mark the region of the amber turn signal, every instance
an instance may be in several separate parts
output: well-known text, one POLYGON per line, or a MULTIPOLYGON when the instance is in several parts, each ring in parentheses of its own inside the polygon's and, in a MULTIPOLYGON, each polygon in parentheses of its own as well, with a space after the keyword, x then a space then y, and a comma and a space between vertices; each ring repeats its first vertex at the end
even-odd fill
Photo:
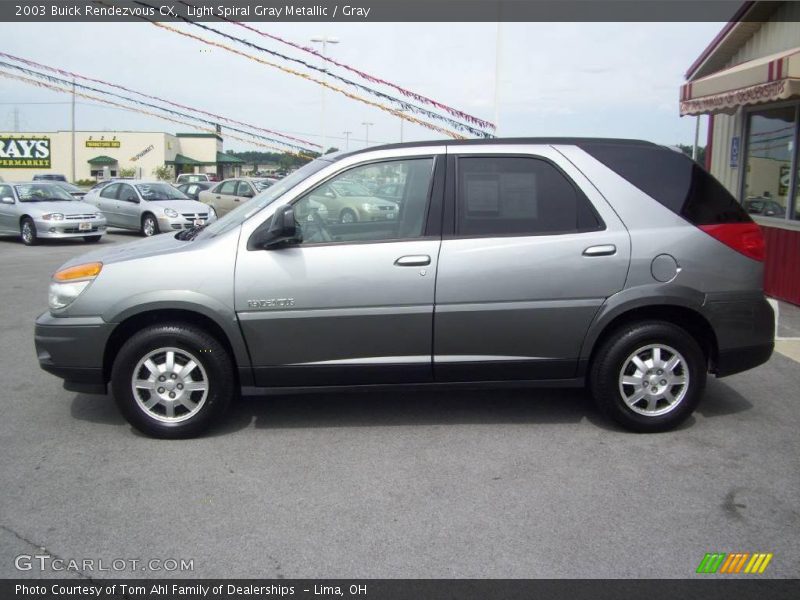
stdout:
POLYGON ((62 282, 89 279, 96 277, 102 270, 102 262, 93 262, 66 268, 56 272, 52 278, 56 281, 62 282))

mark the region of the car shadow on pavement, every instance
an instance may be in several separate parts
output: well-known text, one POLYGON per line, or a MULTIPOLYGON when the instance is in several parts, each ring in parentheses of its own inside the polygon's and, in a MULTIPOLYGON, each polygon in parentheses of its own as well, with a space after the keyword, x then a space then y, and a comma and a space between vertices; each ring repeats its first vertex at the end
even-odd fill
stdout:
MULTIPOLYGON (((550 425, 555 424, 576 424, 584 420, 601 429, 619 432, 625 430, 605 417, 595 408, 588 392, 581 389, 537 389, 522 389, 371 392, 367 391, 314 393, 274 394, 242 397, 233 403, 221 423, 206 435, 211 436, 225 435, 251 427, 269 429, 331 427, 384 427, 422 425, 504 424, 550 425)), ((705 395, 696 412, 707 418, 732 415, 751 409, 753 404, 724 382, 709 378, 705 395)), ((128 426, 111 396, 76 394, 71 406, 71 415, 76 419, 104 425, 128 426)), ((697 420, 692 415, 678 430, 691 428, 697 420)))

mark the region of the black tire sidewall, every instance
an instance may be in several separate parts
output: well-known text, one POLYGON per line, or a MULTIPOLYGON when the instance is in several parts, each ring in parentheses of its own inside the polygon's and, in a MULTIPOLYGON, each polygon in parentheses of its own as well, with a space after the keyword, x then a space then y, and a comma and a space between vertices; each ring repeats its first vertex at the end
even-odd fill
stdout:
POLYGON ((590 387, 596 403, 605 414, 628 429, 639 432, 654 432, 670 430, 678 426, 690 416, 697 406, 704 392, 707 372, 707 360, 699 344, 688 332, 673 324, 659 321, 648 321, 633 324, 615 331, 597 352, 590 371, 590 387), (626 405, 619 390, 618 378, 624 362, 636 349, 651 344, 661 344, 669 346, 678 351, 686 360, 690 381, 686 395, 678 406, 668 413, 657 416, 647 416, 636 413, 626 405))
POLYGON ((130 424, 146 435, 162 438, 180 438, 193 437, 202 433, 219 420, 236 392, 237 386, 233 363, 225 348, 213 337, 190 325, 180 324, 150 326, 133 335, 121 348, 114 362, 111 379, 111 389, 117 405, 130 424), (165 423, 148 416, 135 400, 131 387, 133 371, 140 360, 149 352, 162 347, 174 347, 184 349, 192 354, 202 365, 206 372, 209 382, 209 393, 203 406, 197 414, 184 421, 176 423, 165 423))

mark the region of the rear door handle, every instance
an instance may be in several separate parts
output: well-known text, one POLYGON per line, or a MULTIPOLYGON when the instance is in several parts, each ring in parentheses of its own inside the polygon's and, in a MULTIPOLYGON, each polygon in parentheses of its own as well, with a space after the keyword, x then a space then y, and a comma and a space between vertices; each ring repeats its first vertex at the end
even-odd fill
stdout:
POLYGON ((601 245, 593 246, 587 248, 583 251, 583 255, 588 257, 603 256, 607 256, 616 254, 616 246, 612 244, 605 245, 601 245))
POLYGON ((430 256, 426 255, 406 255, 408 256, 403 256, 397 259, 394 263, 395 266, 406 266, 410 267, 417 266, 425 266, 430 264, 431 260, 430 256))

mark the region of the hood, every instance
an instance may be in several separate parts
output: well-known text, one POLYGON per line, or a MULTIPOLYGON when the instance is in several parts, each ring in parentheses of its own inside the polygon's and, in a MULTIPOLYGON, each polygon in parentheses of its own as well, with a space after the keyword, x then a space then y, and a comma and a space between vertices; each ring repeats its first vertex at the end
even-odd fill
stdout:
POLYGON ((208 212, 208 205, 194 200, 165 200, 161 201, 148 201, 144 204, 155 209, 160 206, 161 209, 170 208, 180 213, 187 213, 208 212))
POLYGON ((41 215, 48 213, 60 213, 66 215, 94 214, 98 212, 97 207, 82 201, 72 200, 74 201, 55 201, 33 202, 20 202, 19 204, 25 207, 25 211, 32 214, 32 216, 41 215))
POLYGON ((188 248, 195 242, 176 239, 173 233, 167 233, 141 239, 131 242, 122 244, 116 244, 107 248, 100 248, 70 259, 61 268, 89 262, 101 262, 105 264, 110 264, 162 254, 167 254, 173 251, 180 251, 188 248))

